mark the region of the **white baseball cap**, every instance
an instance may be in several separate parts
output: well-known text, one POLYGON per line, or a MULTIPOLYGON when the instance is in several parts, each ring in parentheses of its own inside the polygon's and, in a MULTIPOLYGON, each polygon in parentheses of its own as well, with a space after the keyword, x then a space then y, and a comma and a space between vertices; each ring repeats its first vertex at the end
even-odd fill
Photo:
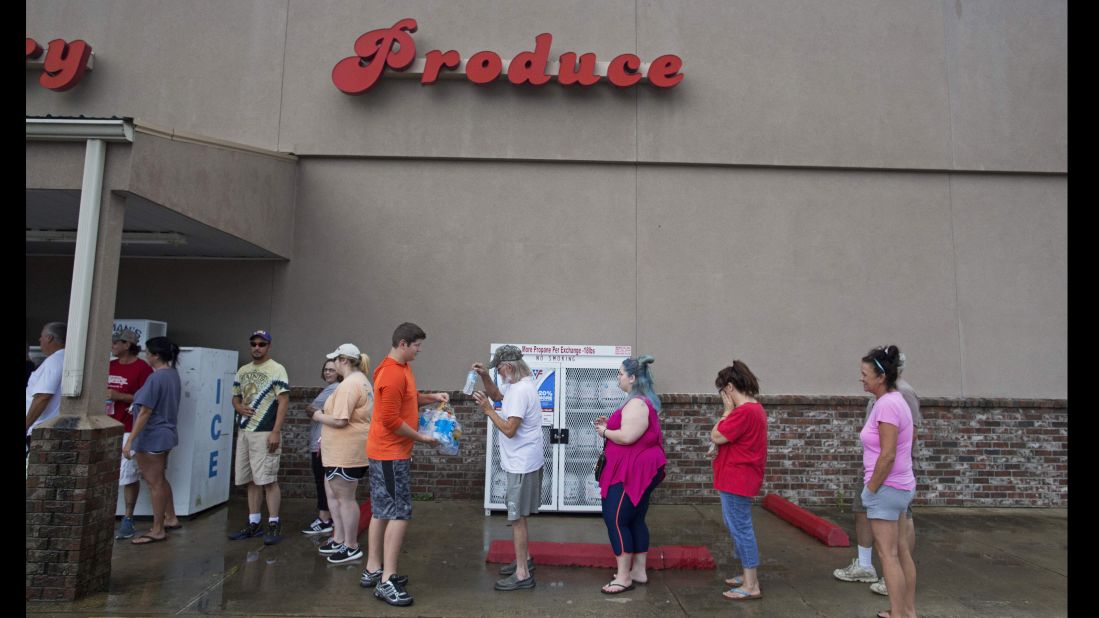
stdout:
POLYGON ((346 343, 341 345, 333 352, 327 355, 326 358, 330 360, 343 356, 358 359, 361 353, 358 347, 350 343, 346 343))

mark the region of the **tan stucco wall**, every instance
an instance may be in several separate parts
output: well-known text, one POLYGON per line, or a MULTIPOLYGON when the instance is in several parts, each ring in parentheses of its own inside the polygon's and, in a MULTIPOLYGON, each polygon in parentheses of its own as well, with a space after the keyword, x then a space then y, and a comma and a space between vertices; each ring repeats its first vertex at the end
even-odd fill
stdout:
POLYGON ((1065 183, 1064 178, 735 168, 507 163, 302 160, 294 259, 277 274, 273 328, 288 332, 293 349, 316 360, 345 340, 357 343, 375 358, 386 351, 393 326, 407 319, 421 324, 430 336, 418 366, 423 385, 457 389, 468 363, 485 356, 491 341, 627 344, 657 357, 661 383, 676 392, 709 392, 716 369, 739 357, 757 369, 769 393, 858 393, 858 359, 872 346, 896 342, 909 356, 909 379, 929 395, 1064 397, 1067 392, 1067 281, 1065 183))
POLYGON ((1004 392, 1016 396, 1067 397, 1068 345, 1067 300, 1068 291, 1067 180, 1055 177, 1005 178, 976 175, 951 177, 951 188, 957 267, 960 346, 963 360, 963 391, 965 395, 986 396, 1004 392))
POLYGON ((170 128, 296 154, 553 159, 1057 172, 1067 171, 1067 2, 1052 0, 948 0, 883 3, 876 0, 816 0, 688 2, 669 0, 543 3, 482 0, 451 4, 419 0, 407 2, 210 0, 181 3, 56 1, 28 2, 26 34, 41 40, 83 37, 96 48, 97 66, 77 89, 57 94, 35 86, 28 71, 28 114, 128 116, 170 128), (330 82, 331 67, 350 54, 357 36, 409 16, 418 19, 417 52, 454 49, 466 56, 487 48, 508 57, 532 47, 537 33, 553 33, 552 58, 565 51, 594 52, 603 60, 634 51, 647 61, 664 52, 683 56, 687 79, 666 93, 645 87, 617 91, 606 84, 584 91, 551 85, 537 90, 498 83, 479 88, 459 80, 424 88, 418 82, 387 79, 362 98, 343 95, 330 82))
MULTIPOLYGON (((257 195, 206 196, 198 170, 163 168, 162 143, 138 137, 132 181, 143 195, 292 259, 285 264, 143 261, 141 273, 187 304, 168 307, 151 298, 127 306, 151 319, 159 312, 188 336, 183 345, 237 346, 240 335, 269 321, 293 382, 312 385, 320 355, 347 339, 379 358, 396 322, 417 320, 430 335, 417 369, 422 387, 457 389, 471 360, 483 358, 491 341, 630 344, 655 356, 662 390, 708 393, 715 370, 735 357, 749 361, 770 393, 857 394, 857 359, 871 346, 895 341, 909 354, 911 381, 929 396, 1067 397, 1067 2, 1039 0, 946 0, 882 3, 875 0, 499 3, 257 1, 169 3, 28 2, 27 34, 39 39, 84 37, 97 48, 96 69, 72 92, 52 93, 35 86, 28 71, 27 114, 131 116, 164 127, 304 156, 272 194, 295 193, 291 207, 271 211, 257 195), (414 81, 387 79, 364 97, 348 97, 331 85, 331 67, 350 53, 356 36, 408 16, 418 18, 417 49, 495 50, 506 57, 530 48, 538 32, 554 34, 553 53, 594 51, 603 61, 623 52, 681 54, 687 78, 672 91, 517 87, 445 81, 426 89, 414 81), (219 215, 239 207, 268 227, 244 231, 219 215), (167 282, 204 293, 179 296, 167 282), (234 286, 241 275, 250 280, 243 296, 234 286)), ((225 156, 222 182, 253 169, 244 161, 225 156)), ((28 188, 42 162, 28 153, 28 188)))
POLYGON ((392 330, 403 321, 415 321, 429 334, 422 357, 416 362, 420 383, 433 388, 460 389, 471 361, 487 360, 490 342, 520 339, 531 342, 586 343, 630 343, 635 334, 635 276, 634 175, 632 167, 479 162, 324 161, 302 160, 294 258, 279 275, 272 328, 289 334, 288 344, 298 356, 289 362, 313 372, 313 365, 345 340, 356 343, 376 361, 388 352, 392 330))
POLYGON ((130 189, 143 197, 286 258, 291 258, 296 171, 294 161, 230 149, 171 140, 138 132, 133 145, 133 167, 130 189))
MULTIPOLYGON (((26 189, 51 189, 80 190, 82 185, 84 165, 87 148, 85 142, 36 142, 26 142, 26 189)), ((129 144, 121 143, 108 143, 104 167, 103 186, 111 190, 128 190, 131 172, 131 153, 129 144)))
POLYGON ((57 94, 37 86, 37 72, 27 71, 27 115, 104 117, 131 117, 179 130, 186 130, 272 150, 278 147, 279 98, 287 3, 264 0, 199 0, 187 2, 134 2, 130 0, 87 1, 27 1, 26 6, 26 35, 44 45, 53 39, 82 39, 91 44, 96 56, 95 66, 75 89, 57 94))
MULTIPOLYGON (((709 392, 715 370, 737 357, 753 365, 767 392, 857 394, 858 359, 870 346, 896 342, 909 357, 908 378, 929 396, 1063 397, 1067 395, 1067 181, 1057 177, 757 169, 523 163, 306 160, 299 163, 301 195, 295 220, 294 259, 284 264, 213 261, 123 260, 118 309, 129 316, 166 320, 182 344, 237 348, 253 328, 268 327, 276 334, 278 354, 296 384, 311 384, 317 360, 344 340, 356 343, 376 360, 386 353, 393 326, 415 320, 430 335, 417 367, 422 386, 457 389, 469 362, 485 357, 491 341, 626 344, 656 356, 661 388, 682 392, 709 392)), ((47 307, 65 308, 67 296, 28 288, 28 321, 51 319, 47 307)), ((40 259, 28 259, 28 282, 50 276, 36 271, 40 259)))

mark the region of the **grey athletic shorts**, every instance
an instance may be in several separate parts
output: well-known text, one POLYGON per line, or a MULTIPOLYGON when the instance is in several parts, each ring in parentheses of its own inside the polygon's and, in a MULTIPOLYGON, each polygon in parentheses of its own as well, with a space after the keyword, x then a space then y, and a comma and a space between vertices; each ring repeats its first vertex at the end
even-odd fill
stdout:
POLYGON ((410 479, 410 460, 377 460, 369 459, 369 470, 372 516, 380 520, 411 520, 412 505, 410 479))
POLYGON ((543 468, 529 473, 506 473, 507 478, 506 502, 508 517, 508 521, 515 521, 523 517, 538 513, 541 502, 541 492, 543 468))

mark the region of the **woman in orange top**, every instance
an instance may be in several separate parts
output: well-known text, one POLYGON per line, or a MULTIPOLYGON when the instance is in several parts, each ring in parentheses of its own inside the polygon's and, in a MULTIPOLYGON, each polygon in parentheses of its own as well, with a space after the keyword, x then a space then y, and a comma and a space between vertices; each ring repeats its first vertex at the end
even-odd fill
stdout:
POLYGON ((374 405, 373 388, 365 373, 369 368, 369 358, 354 345, 347 342, 326 357, 335 362, 336 372, 344 378, 331 397, 325 401, 324 409, 314 413, 313 420, 322 424, 321 455, 325 473, 325 486, 333 522, 333 537, 318 550, 328 556, 328 562, 338 564, 362 559, 363 553, 358 544, 359 508, 355 498, 358 482, 367 476, 368 464, 365 447, 374 405))

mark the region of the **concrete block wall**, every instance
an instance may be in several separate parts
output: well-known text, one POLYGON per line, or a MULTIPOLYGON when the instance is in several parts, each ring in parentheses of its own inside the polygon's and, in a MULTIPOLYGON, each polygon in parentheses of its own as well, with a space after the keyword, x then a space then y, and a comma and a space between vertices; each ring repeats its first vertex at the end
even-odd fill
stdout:
MULTIPOLYGON (((921 404, 924 423, 917 442, 917 506, 1022 507, 1068 507, 1067 400, 1041 400, 923 398, 921 404)), ((861 451, 857 436, 865 417, 865 397, 790 396, 762 396, 769 420, 769 458, 763 493, 774 492, 805 506, 849 505, 861 470, 861 451)), ((653 496, 654 504, 717 503, 709 460, 705 457, 708 433, 719 413, 721 403, 716 395, 669 394, 663 396, 665 445, 669 461, 667 479, 653 496)), ((483 496, 486 432, 484 418, 470 399, 457 392, 450 395, 464 430, 460 455, 446 458, 417 445, 413 458, 413 491, 445 499, 482 500, 483 496)), ((294 388, 286 426, 280 483, 285 497, 314 497, 307 447, 309 423, 303 407, 320 391, 315 388, 294 388)))

